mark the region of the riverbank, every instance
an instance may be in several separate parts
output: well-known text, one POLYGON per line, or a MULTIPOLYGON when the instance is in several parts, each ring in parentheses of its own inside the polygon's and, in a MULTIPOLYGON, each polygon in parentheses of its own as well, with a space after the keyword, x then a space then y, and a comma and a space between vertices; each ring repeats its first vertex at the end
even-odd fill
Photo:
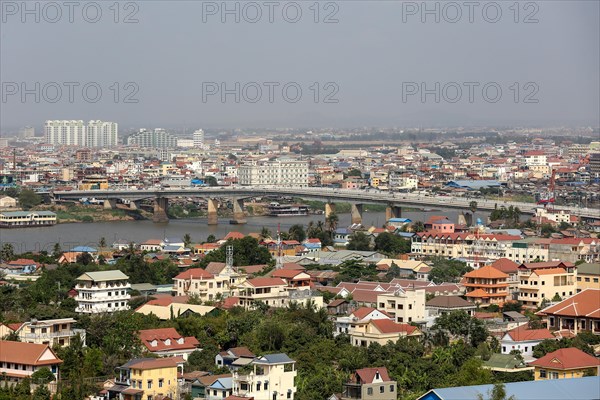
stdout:
POLYGON ((36 209, 55 212, 57 216, 57 224, 76 223, 110 222, 125 221, 137 221, 151 219, 153 214, 142 210, 132 210, 120 208, 112 209, 105 209, 101 206, 87 205, 88 206, 78 205, 53 205, 49 206, 36 207, 36 209))

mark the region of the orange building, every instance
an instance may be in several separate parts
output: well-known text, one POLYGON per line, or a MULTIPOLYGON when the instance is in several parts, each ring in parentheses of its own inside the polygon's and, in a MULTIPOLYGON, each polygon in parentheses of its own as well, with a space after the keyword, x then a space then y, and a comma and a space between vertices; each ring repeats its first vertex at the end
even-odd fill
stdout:
POLYGON ((469 272, 465 274, 463 284, 466 288, 466 295, 469 300, 475 303, 479 303, 483 306, 494 304, 502 305, 506 301, 508 294, 508 275, 490 266, 486 266, 479 269, 469 272))

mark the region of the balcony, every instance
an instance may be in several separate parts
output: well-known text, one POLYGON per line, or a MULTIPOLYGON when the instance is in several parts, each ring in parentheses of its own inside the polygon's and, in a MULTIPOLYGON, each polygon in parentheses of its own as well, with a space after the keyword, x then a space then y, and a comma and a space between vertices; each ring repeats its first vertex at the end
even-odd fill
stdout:
POLYGON ((56 338, 73 337, 79 334, 83 338, 85 338, 86 331, 82 329, 72 329, 68 330, 63 330, 55 332, 35 333, 25 333, 20 335, 24 339, 41 339, 39 340, 56 338))
POLYGON ((362 398, 362 384, 356 383, 344 383, 343 386, 342 396, 342 400, 361 400, 362 398))

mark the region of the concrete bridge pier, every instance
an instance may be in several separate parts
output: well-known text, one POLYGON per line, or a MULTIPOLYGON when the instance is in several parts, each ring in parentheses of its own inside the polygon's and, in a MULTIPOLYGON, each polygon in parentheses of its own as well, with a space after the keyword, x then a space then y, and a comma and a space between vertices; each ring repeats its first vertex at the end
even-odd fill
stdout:
POLYGON ((329 202, 329 201, 325 203, 325 218, 327 219, 330 215, 335 213, 336 211, 335 203, 329 202))
POLYGON ((130 210, 138 210, 139 208, 138 203, 137 205, 136 201, 131 200, 129 206, 130 210))
POLYGON ((117 207, 117 200, 115 199, 105 199, 103 203, 104 210, 105 209, 116 209, 117 207))
POLYGON ((390 204, 389 204, 386 209, 386 222, 390 220, 392 218, 400 218, 402 214, 401 213, 401 207, 390 204))
POLYGON ((218 199, 209 198, 207 199, 208 207, 208 225, 218 225, 218 216, 217 212, 218 208, 218 199))
POLYGON ((351 207, 351 223, 354 224, 362 224, 362 222, 363 204, 352 204, 351 207))
POLYGON ((239 199, 235 198, 232 200, 233 204, 233 220, 234 220, 236 224, 246 224, 247 222, 243 209, 243 199, 239 199))
POLYGON ((158 223, 165 223, 170 221, 167 214, 168 204, 168 198, 161 197, 157 197, 154 201, 154 207, 153 222, 158 223))

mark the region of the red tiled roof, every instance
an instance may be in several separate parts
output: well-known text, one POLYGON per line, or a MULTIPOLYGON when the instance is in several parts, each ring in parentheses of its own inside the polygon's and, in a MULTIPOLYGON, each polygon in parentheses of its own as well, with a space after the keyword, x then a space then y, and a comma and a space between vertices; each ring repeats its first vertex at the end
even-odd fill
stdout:
POLYGON ((539 312, 540 314, 579 317, 596 318, 600 318, 600 289, 592 289, 588 288, 579 293, 552 306, 547 307, 539 312))
POLYGON ((384 366, 380 368, 364 368, 356 370, 356 375, 360 378, 360 383, 365 384, 372 384, 378 371, 381 378, 384 382, 390 381, 389 375, 387 370, 384 366))
POLYGON ((168 294, 166 295, 152 295, 157 297, 147 302, 148 305, 168 306, 175 303, 187 304, 189 300, 189 296, 172 296, 168 294))
MULTIPOLYGON (((360 320, 364 319, 366 317, 374 311, 377 311, 377 309, 370 307, 360 307, 351 314, 360 320)), ((379 311, 382 312, 383 314, 383 311, 379 311)))
POLYGON ((568 272, 563 268, 545 268, 543 269, 535 270, 532 272, 539 276, 542 275, 550 275, 561 274, 565 274, 568 272))
POLYGON ((528 364, 535 366, 552 369, 558 369, 563 370, 580 368, 595 367, 600 366, 600 360, 576 348, 563 348, 547 354, 544 356, 528 364))
POLYGON ((500 258, 492 263, 491 266, 502 272, 507 273, 517 272, 519 264, 516 263, 509 259, 505 258, 500 258))
POLYGON ((213 279, 214 275, 208 272, 201 268, 193 268, 185 271, 181 273, 174 277, 174 279, 213 279))
POLYGON ((491 266, 484 266, 484 267, 468 272, 463 277, 472 278, 496 279, 505 279, 509 276, 503 272, 502 272, 491 266))
POLYGON ((261 277, 263 278, 255 278, 247 280, 246 282, 255 287, 266 287, 273 286, 286 285, 285 281, 279 278, 267 278, 261 277))
POLYGON ((526 324, 512 330, 506 333, 516 342, 527 341, 550 339, 554 339, 554 335, 550 331, 546 329, 528 329, 528 326, 526 324))
POLYGON ((62 360, 60 360, 48 345, 42 344, 36 344, 23 342, 7 341, 0 340, 0 362, 13 363, 38 366, 58 364, 62 363, 62 360), (45 356, 44 359, 40 359, 49 352, 51 357, 45 356))
POLYGON ((233 239, 241 239, 245 237, 245 235, 239 232, 233 231, 234 232, 229 232, 224 238, 224 240, 233 239))
MULTIPOLYGON (((305 273, 304 271, 298 270, 292 270, 280 269, 275 271, 274 271, 271 276, 274 277, 291 279, 294 278, 299 275, 305 273)), ((310 280, 310 277, 305 278, 310 280)))
POLYGON ((195 349, 200 345, 198 341, 194 336, 187 337, 183 337, 173 328, 156 328, 158 329, 140 330, 139 335, 140 339, 149 351, 161 351, 178 350, 195 349), (152 343, 155 339, 158 344, 152 347, 152 343), (178 343, 178 339, 183 339, 183 343, 178 343), (170 340, 170 344, 166 344, 166 340, 170 340))
POLYGON ((230 297, 227 297, 222 303, 220 307, 225 310, 230 309, 238 305, 239 303, 239 298, 234 296, 230 297))
POLYGON ((401 323, 397 323, 387 319, 379 319, 375 320, 370 320, 370 323, 374 325, 381 333, 405 333, 408 335, 412 334, 417 328, 413 326, 406 324, 401 323))

